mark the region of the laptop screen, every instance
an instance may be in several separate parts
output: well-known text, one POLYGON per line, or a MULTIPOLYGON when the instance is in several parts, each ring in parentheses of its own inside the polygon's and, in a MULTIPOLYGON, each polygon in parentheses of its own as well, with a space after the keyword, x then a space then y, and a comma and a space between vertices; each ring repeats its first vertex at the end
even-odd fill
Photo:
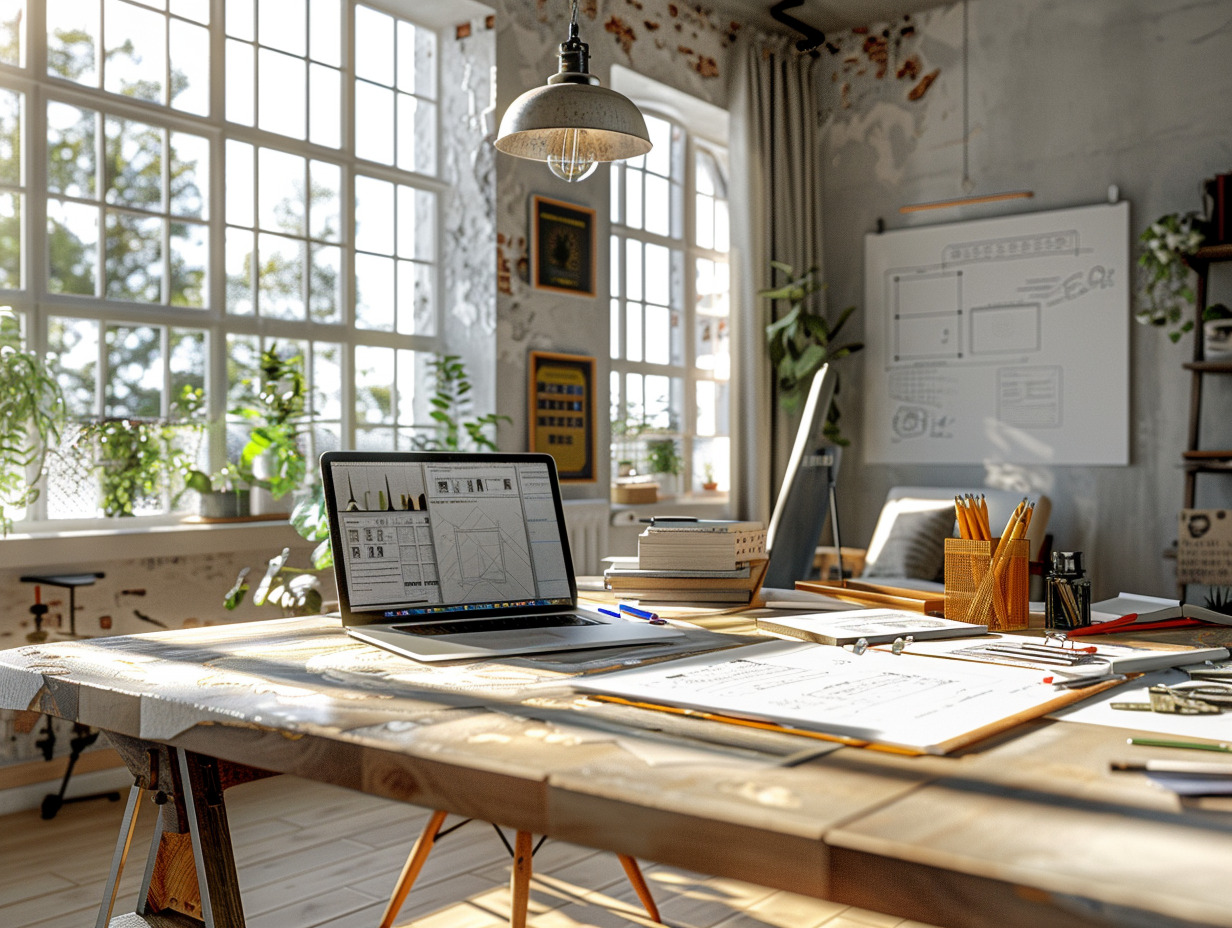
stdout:
POLYGON ((331 452, 322 456, 322 470, 343 619, 348 625, 427 618, 483 616, 553 610, 574 605, 576 592, 552 459, 546 455, 331 452))

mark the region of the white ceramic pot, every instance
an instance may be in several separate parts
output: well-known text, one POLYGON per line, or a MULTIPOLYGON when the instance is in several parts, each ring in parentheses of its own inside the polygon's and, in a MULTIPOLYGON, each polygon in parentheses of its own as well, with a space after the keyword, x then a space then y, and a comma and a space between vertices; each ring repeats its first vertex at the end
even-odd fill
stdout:
POLYGON ((1204 323, 1203 328, 1204 359, 1210 361, 1223 361, 1232 360, 1232 318, 1211 320, 1204 323))

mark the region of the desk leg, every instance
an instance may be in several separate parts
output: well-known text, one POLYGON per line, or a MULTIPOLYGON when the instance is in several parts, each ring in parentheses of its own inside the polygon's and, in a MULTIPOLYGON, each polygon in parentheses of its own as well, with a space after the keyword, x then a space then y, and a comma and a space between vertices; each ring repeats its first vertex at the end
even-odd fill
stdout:
POLYGON ((202 906, 202 916, 207 928, 244 928, 244 919, 233 852, 223 797, 223 787, 216 759, 182 750, 177 750, 184 801, 202 906))
POLYGON ((104 889, 103 900, 96 923, 96 928, 107 928, 115 903, 119 885, 138 819, 140 799, 145 795, 145 791, 135 784, 130 790, 110 871, 104 889))
POLYGON ((529 832, 518 830, 515 837, 513 867, 511 879, 511 901, 510 924, 511 928, 525 928, 529 898, 529 887, 533 866, 533 837, 529 832))

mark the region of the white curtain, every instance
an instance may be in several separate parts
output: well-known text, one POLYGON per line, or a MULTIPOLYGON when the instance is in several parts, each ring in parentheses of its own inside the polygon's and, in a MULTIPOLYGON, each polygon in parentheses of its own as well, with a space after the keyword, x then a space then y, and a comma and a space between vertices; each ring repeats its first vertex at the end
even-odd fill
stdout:
POLYGON ((795 51, 794 40, 751 35, 744 40, 732 88, 730 137, 733 286, 736 311, 733 321, 733 343, 737 346, 733 366, 733 454, 740 477, 731 492, 736 516, 768 521, 774 492, 782 473, 793 436, 778 409, 766 350, 765 325, 772 320, 770 305, 756 292, 782 280, 771 276, 770 260, 785 262, 801 272, 815 265, 823 278, 820 118, 818 83, 820 60, 795 51))

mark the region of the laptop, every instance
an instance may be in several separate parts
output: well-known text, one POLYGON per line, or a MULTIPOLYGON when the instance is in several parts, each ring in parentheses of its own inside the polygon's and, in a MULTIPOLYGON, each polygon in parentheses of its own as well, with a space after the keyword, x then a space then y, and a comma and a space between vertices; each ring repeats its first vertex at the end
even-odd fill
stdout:
POLYGON ((342 621, 348 635, 418 661, 439 661, 653 643, 682 635, 672 627, 609 617, 592 608, 579 607, 554 460, 546 454, 341 451, 322 454, 321 465, 342 621))

